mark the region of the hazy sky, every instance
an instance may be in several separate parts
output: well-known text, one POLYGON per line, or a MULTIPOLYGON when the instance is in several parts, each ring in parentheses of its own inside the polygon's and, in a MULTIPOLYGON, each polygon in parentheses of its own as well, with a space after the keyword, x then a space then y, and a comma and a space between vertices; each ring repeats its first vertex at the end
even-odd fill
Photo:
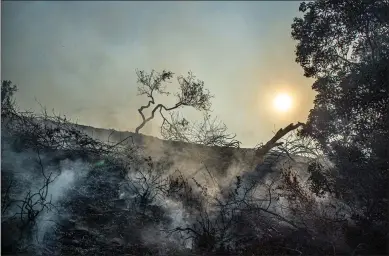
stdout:
MULTIPOLYGON (((314 94, 310 87, 312 81, 303 77, 301 67, 294 62, 294 43, 290 35, 293 17, 298 16, 298 1, 278 2, 268 1, 246 2, 186 2, 110 2, 48 1, 10 2, 2 2, 1 25, 2 79, 12 80, 20 88, 16 96, 19 107, 23 109, 39 110, 40 106, 36 103, 35 98, 49 109, 54 109, 81 124, 132 131, 141 121, 136 109, 147 100, 137 95, 135 69, 156 70, 168 69, 177 74, 186 74, 190 69, 215 96, 213 100, 213 113, 220 118, 246 147, 251 147, 270 138, 273 131, 292 122, 305 121, 312 104, 314 94), (275 112, 271 102, 278 92, 289 92, 294 100, 292 111, 283 114, 275 112)), ((159 136, 159 120, 154 120, 141 131, 146 134, 159 136)), ((183 111, 184 115, 195 118, 194 111, 183 111)))

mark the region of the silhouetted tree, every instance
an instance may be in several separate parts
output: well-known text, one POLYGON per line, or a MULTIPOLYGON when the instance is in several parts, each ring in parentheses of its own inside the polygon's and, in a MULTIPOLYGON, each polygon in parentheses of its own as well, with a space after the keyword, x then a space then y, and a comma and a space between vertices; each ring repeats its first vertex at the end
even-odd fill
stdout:
POLYGON ((17 90, 17 89, 16 85, 13 85, 11 81, 7 80, 3 80, 2 82, 1 89, 1 104, 2 112, 1 110, 2 116, 3 117, 4 117, 13 109, 14 105, 14 95, 17 90))
MULTIPOLYGON (((388 202, 389 162, 389 2, 382 0, 375 1, 355 0, 338 1, 332 0, 323 0, 300 4, 300 11, 304 13, 304 18, 295 18, 292 28, 292 38, 298 41, 296 52, 296 61, 304 68, 305 76, 317 79, 311 87, 318 93, 314 102, 314 107, 310 112, 307 124, 300 135, 314 138, 318 141, 323 151, 335 165, 336 175, 328 178, 328 182, 323 180, 325 176, 320 176, 321 189, 334 193, 338 198, 342 198, 352 209, 352 215, 363 235, 356 239, 355 248, 360 248, 359 244, 365 243, 365 251, 360 253, 385 253, 388 233, 388 217, 387 206, 388 202), (379 230, 377 239, 375 230, 379 230)), ((316 165, 313 169, 325 170, 316 165)), ((313 171, 318 178, 318 172, 313 171)))
POLYGON ((142 118, 142 123, 136 128, 135 132, 138 133, 140 129, 144 127, 145 124, 154 118, 156 110, 163 111, 161 110, 169 111, 186 106, 192 107, 200 111, 209 111, 211 104, 210 100, 212 97, 208 90, 204 89, 204 81, 196 80, 194 75, 189 71, 187 77, 182 76, 178 76, 177 80, 180 86, 180 92, 175 94, 176 98, 176 102, 172 107, 167 107, 162 104, 157 104, 152 110, 150 115, 147 119, 142 111, 156 104, 154 97, 156 93, 163 95, 169 95, 170 93, 166 91, 166 83, 170 81, 174 74, 172 72, 163 70, 161 73, 156 72, 153 70, 149 75, 143 71, 137 71, 138 81, 140 85, 138 88, 138 95, 146 95, 149 99, 147 105, 141 106, 138 110, 142 118))
POLYGON ((212 118, 208 112, 203 113, 203 119, 201 122, 192 124, 184 118, 180 118, 179 113, 170 113, 169 112, 170 116, 169 120, 161 114, 163 118, 163 122, 161 128, 161 134, 163 138, 167 140, 184 141, 184 142, 200 144, 207 146, 234 147, 240 147, 241 142, 235 139, 236 135, 228 133, 226 125, 216 118, 212 118))

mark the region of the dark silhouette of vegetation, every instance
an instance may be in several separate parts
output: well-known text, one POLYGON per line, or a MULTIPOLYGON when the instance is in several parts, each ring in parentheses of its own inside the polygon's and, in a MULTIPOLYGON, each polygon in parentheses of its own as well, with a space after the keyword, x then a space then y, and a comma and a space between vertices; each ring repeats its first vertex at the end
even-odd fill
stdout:
MULTIPOLYGON (((76 125, 70 123, 64 118, 57 116, 52 117, 44 110, 40 115, 27 112, 19 112, 11 106, 12 116, 11 120, 2 124, 2 151, 6 148, 5 142, 11 146, 8 150, 14 150, 16 154, 31 150, 38 152, 38 172, 33 171, 37 181, 41 180, 45 186, 23 192, 21 196, 17 189, 20 184, 15 185, 12 171, 2 168, 2 195, 3 213, 2 226, 10 230, 21 227, 20 231, 9 234, 3 229, 3 248, 3 253, 27 253, 34 254, 42 252, 35 242, 34 232, 38 232, 37 226, 45 212, 54 212, 55 216, 53 233, 48 241, 38 241, 45 244, 43 253, 52 256, 54 252, 102 255, 108 251, 120 254, 131 252, 137 255, 155 254, 158 249, 150 245, 142 244, 141 230, 151 226, 161 226, 163 235, 184 241, 191 240, 192 247, 190 251, 197 254, 210 253, 232 254, 246 251, 253 246, 252 239, 257 239, 262 236, 274 237, 272 229, 279 230, 284 225, 289 225, 294 230, 299 228, 293 220, 271 208, 271 204, 279 199, 279 195, 274 182, 267 183, 247 177, 237 177, 236 185, 229 188, 219 195, 210 195, 208 186, 194 179, 183 176, 179 170, 169 175, 166 171, 172 167, 169 159, 154 161, 149 157, 145 157, 133 146, 120 148, 117 142, 111 145, 92 139, 78 130, 76 125), (52 167, 66 159, 81 159, 91 165, 92 169, 87 176, 78 181, 77 185, 69 188, 69 195, 58 204, 51 201, 50 185, 61 175, 61 170, 56 170, 55 175, 46 173, 41 155, 45 156, 45 163, 52 167), (184 211, 189 215, 188 226, 174 226, 164 203, 167 200, 182 202, 184 211), (80 223, 93 223, 101 228, 83 228, 80 223), (254 192, 262 186, 266 188, 266 193, 258 195, 254 192), (97 166, 95 162, 102 159, 106 164, 97 166), (103 234, 112 240, 104 240, 98 234, 103 234), (69 211, 71 217, 64 215, 64 211, 69 211), (258 227, 263 230, 258 234, 258 227)), ((284 135, 300 126, 291 124, 286 129, 282 129, 265 145, 264 154, 283 143, 276 142, 284 135)), ((292 246, 284 246, 282 250, 295 252, 299 250, 292 246)), ((170 243, 164 250, 168 252, 178 245, 170 243)), ((186 254, 183 246, 179 251, 186 254)))
POLYGON ((142 123, 136 128, 135 132, 139 133, 140 129, 144 127, 145 124, 154 118, 156 111, 163 111, 161 110, 169 111, 180 108, 185 106, 192 107, 200 111, 206 111, 210 109, 211 105, 210 99, 212 98, 208 90, 204 89, 204 82, 200 80, 196 80, 196 77, 189 71, 187 77, 182 76, 178 76, 177 80, 180 86, 180 91, 175 94, 176 102, 173 106, 167 107, 162 104, 157 104, 152 110, 150 115, 147 119, 142 111, 156 104, 154 97, 156 93, 163 95, 169 95, 170 93, 166 91, 166 83, 169 83, 174 74, 170 71, 164 70, 160 73, 153 71, 149 74, 144 71, 137 71, 138 81, 140 85, 138 88, 138 95, 146 95, 149 100, 147 105, 141 106, 138 110, 142 118, 142 123))
MULTIPOLYGON (((9 177, 5 177, 5 181, 2 185, 7 185, 5 191, 2 191, 2 226, 3 230, 13 230, 13 233, 3 232, 8 235, 3 237, 2 244, 4 244, 3 251, 16 251, 20 250, 28 237, 34 229, 39 218, 44 211, 52 211, 56 210, 55 205, 52 204, 51 196, 48 194, 49 190, 49 185, 55 181, 59 174, 53 175, 53 171, 47 174, 41 158, 39 152, 37 152, 37 162, 38 166, 37 169, 40 169, 42 177, 43 177, 42 184, 38 189, 27 191, 20 199, 15 197, 15 190, 17 190, 17 186, 23 186, 24 184, 19 184, 13 179, 9 177), (9 210, 16 207, 18 209, 11 214, 10 214, 9 210)), ((2 172, 3 175, 6 172, 2 172)))
POLYGON ((206 111, 203 115, 203 120, 199 123, 194 123, 192 124, 184 118, 181 118, 178 113, 171 112, 169 120, 163 116, 163 122, 161 126, 161 134, 164 139, 169 140, 178 141, 182 141, 190 143, 201 144, 207 146, 232 147, 240 148, 241 142, 235 139, 236 135, 227 132, 227 126, 216 118, 211 118, 210 114, 206 111))
POLYGON ((17 90, 17 89, 16 85, 13 85, 11 81, 7 80, 3 80, 2 82, 1 89, 1 104, 2 114, 2 118, 6 117, 5 115, 8 113, 12 113, 11 108, 13 108, 15 104, 14 99, 14 95, 17 90))
POLYGON ((389 142, 389 1, 345 1, 318 1, 300 4, 300 9, 304 14, 304 18, 296 18, 292 26, 292 37, 298 41, 296 61, 304 68, 305 76, 317 79, 312 87, 317 93, 307 124, 300 134, 304 137, 311 137, 318 142, 324 154, 334 163, 336 171, 329 171, 319 165, 311 165, 312 176, 311 181, 315 193, 328 193, 340 199, 350 207, 350 213, 355 224, 349 231, 355 234, 350 236, 349 245, 359 254, 387 254, 388 227, 389 142))
POLYGON ((236 135, 228 133, 226 125, 215 118, 211 118, 210 114, 211 100, 212 96, 208 90, 204 89, 204 81, 196 80, 194 75, 190 71, 187 77, 179 76, 177 80, 180 86, 180 92, 175 95, 177 99, 173 107, 167 107, 162 104, 158 104, 152 109, 150 117, 146 118, 143 111, 156 104, 155 99, 155 94, 166 95, 171 94, 166 91, 166 83, 169 83, 174 74, 169 71, 163 71, 159 73, 153 70, 149 75, 143 71, 137 71, 138 81, 140 85, 138 88, 138 95, 146 95, 149 100, 148 104, 141 107, 138 111, 142 118, 142 123, 136 128, 135 132, 138 133, 144 126, 148 122, 154 118, 158 110, 163 120, 161 127, 161 134, 164 139, 200 144, 207 146, 236 147, 240 147, 240 142, 235 139, 236 135), (191 124, 185 118, 181 118, 177 112, 170 112, 185 106, 192 107, 203 112, 203 122, 191 124), (169 118, 165 118, 164 111, 168 112, 169 118))
POLYGON ((19 111, 15 106, 14 95, 18 88, 9 81, 2 81, 2 170, 2 254, 53 255, 387 255, 388 230, 389 108, 389 3, 385 1, 348 0, 344 1, 321 0, 299 4, 304 16, 293 21, 292 36, 297 42, 296 60, 304 70, 305 76, 316 79, 312 87, 318 93, 306 124, 301 123, 291 124, 277 131, 269 141, 254 149, 238 149, 239 144, 234 135, 229 134, 225 125, 210 117, 211 95, 191 73, 186 77, 177 77, 180 88, 175 105, 169 107, 155 103, 154 94, 168 95, 165 86, 174 75, 169 71, 145 73, 137 70, 139 95, 146 95, 150 101, 138 110, 142 117, 142 123, 137 127, 135 136, 159 112, 163 120, 160 132, 165 139, 203 144, 200 148, 219 152, 224 156, 212 173, 201 158, 210 181, 185 174, 191 166, 181 165, 177 170, 171 153, 155 161, 133 142, 124 146, 124 140, 110 143, 94 139, 81 132, 79 127, 63 117, 48 114, 45 109, 39 114, 19 111), (81 162, 87 171, 75 167, 71 172, 78 178, 68 186, 66 195, 60 200, 52 200, 52 194, 63 174, 63 164, 70 162, 81 162), (173 111, 185 106, 192 107, 204 113, 203 122, 192 124, 173 111), (249 156, 233 162, 242 170, 232 174, 227 172, 225 162, 237 159, 236 152, 244 152, 249 156), (51 232, 42 233, 38 228, 44 226, 42 217, 50 214, 51 232), (151 115, 147 118, 142 111, 152 107, 151 115), (219 146, 215 150, 204 146, 219 146), (42 241, 35 241, 40 233, 42 241), (166 111, 171 118, 165 118, 166 111))
POLYGON ((52 201, 53 184, 61 174, 60 168, 52 168, 65 159, 82 159, 92 161, 98 157, 106 157, 111 153, 116 154, 114 149, 107 150, 110 146, 91 138, 80 131, 64 117, 48 115, 44 108, 42 114, 36 114, 29 112, 21 112, 15 107, 14 94, 17 90, 16 85, 12 85, 11 81, 2 81, 2 166, 1 170, 2 182, 2 234, 2 254, 24 253, 37 254, 36 233, 40 232, 37 224, 45 213, 50 212, 60 213, 57 206, 52 201), (21 170, 13 170, 11 166, 3 164, 5 150, 7 154, 22 153, 30 154, 32 172, 28 171, 29 167, 18 174, 21 170), (25 171, 24 175, 33 177, 32 182, 20 177, 25 171), (51 155, 51 161, 43 160, 42 156, 51 155))

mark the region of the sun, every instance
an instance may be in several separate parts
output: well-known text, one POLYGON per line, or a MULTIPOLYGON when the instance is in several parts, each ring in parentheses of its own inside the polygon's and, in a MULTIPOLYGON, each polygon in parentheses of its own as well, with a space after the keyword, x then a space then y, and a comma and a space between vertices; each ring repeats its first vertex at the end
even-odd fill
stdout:
POLYGON ((287 94, 278 94, 274 99, 273 104, 276 110, 280 111, 281 112, 286 112, 291 109, 292 103, 292 98, 287 94))

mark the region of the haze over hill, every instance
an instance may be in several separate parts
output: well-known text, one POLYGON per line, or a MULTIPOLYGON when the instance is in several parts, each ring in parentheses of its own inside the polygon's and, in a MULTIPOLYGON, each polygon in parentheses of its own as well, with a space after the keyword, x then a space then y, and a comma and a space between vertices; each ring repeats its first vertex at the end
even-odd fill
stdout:
MULTIPOLYGON (((3 232, 8 233, 2 239, 3 249, 8 252, 17 251, 20 246, 27 245, 31 247, 30 252, 54 255, 61 253, 72 253, 86 246, 94 253, 116 250, 117 254, 132 249, 140 242, 142 250, 154 250, 158 248, 162 255, 170 254, 172 249, 181 251, 185 255, 185 247, 192 249, 192 245, 178 236, 169 237, 160 229, 161 225, 165 228, 173 229, 187 225, 194 221, 191 211, 186 204, 193 200, 204 199, 179 199, 164 190, 162 186, 175 188, 175 177, 194 191, 186 191, 183 196, 189 196, 193 193, 201 193, 201 198, 221 198, 232 189, 237 189, 235 184, 237 179, 241 180, 243 189, 254 181, 256 185, 252 197, 262 198, 266 195, 269 184, 282 184, 282 172, 290 167, 299 172, 299 178, 305 181, 308 177, 307 169, 308 159, 303 157, 296 157, 292 160, 284 154, 274 152, 266 155, 263 164, 255 166, 258 161, 254 149, 246 149, 219 147, 211 147, 183 142, 167 141, 146 135, 88 127, 65 122, 58 123, 48 119, 41 119, 11 115, 11 118, 3 118, 2 127, 2 176, 13 182, 3 194, 5 199, 5 209, 3 213, 3 232), (139 219, 138 214, 153 216, 155 208, 150 214, 145 209, 137 214, 137 206, 132 204, 143 197, 150 198, 150 206, 164 211, 163 223, 136 224, 139 219), (36 217, 21 218, 21 222, 35 221, 32 231, 36 239, 32 239, 19 230, 13 215, 19 212, 17 205, 19 201, 27 204, 21 208, 22 216, 36 209, 38 214, 36 217), (125 216, 117 215, 125 213, 128 222, 122 224, 120 228, 115 224, 125 216), (56 206, 57 212, 42 211, 45 207, 49 208, 51 204, 56 206), (94 142, 95 138, 109 144, 100 148, 100 142, 94 142), (59 234, 67 234, 72 240, 59 238, 59 234), (110 147, 124 141, 116 151, 110 147), (29 204, 42 204, 43 208, 36 207, 30 208, 29 204), (176 248, 178 242, 186 245, 182 248, 176 248), (94 219, 95 214, 106 217, 94 219), (15 200, 8 202, 7 196, 15 200), (10 234, 4 230, 15 230, 10 234), (98 249, 103 246, 109 249, 98 249), (111 148, 106 152, 104 148, 111 148)), ((277 204, 270 202, 265 210, 272 214, 268 217, 278 219, 281 228, 295 225, 280 214, 277 204)), ((212 204, 205 203, 206 211, 214 211, 212 204)))
MULTIPOLYGON (((2 79, 12 81, 20 87, 17 96, 21 108, 39 112, 40 108, 35 99, 48 108, 56 110, 81 124, 132 132, 141 121, 137 110, 147 99, 137 95, 135 69, 150 71, 168 69, 180 76, 191 70, 215 96, 212 107, 214 115, 219 117, 246 147, 252 147, 272 136, 274 131, 293 122, 304 122, 312 105, 314 93, 310 87, 311 80, 303 77, 302 69, 294 61, 294 43, 290 37, 290 24, 298 13, 298 2, 255 1, 243 2, 148 2, 122 1, 117 2, 47 1, 14 2, 6 1, 2 3, 2 79), (293 98, 293 109, 285 114, 275 112, 272 106, 273 97, 280 92, 288 92, 293 98)), ((141 130, 144 134, 160 137, 159 126, 161 121, 158 116, 155 121, 149 123, 141 130)), ((191 121, 198 120, 199 115, 190 109, 181 109, 182 113, 191 121)), ((161 97, 162 102, 171 105, 172 99, 161 97)), ((173 93, 177 88, 175 81, 170 86, 173 93)))
POLYGON ((2 255, 70 255, 103 256, 120 255, 225 256, 248 255, 388 255, 389 227, 388 215, 389 163, 389 2, 385 0, 318 0, 305 2, 245 1, 151 2, 6 1, 2 1, 1 172, 1 197, 2 255))
POLYGON ((166 141, 155 137, 127 132, 123 132, 80 125, 77 128, 96 139, 114 144, 120 143, 123 145, 135 145, 141 148, 145 156, 150 156, 157 161, 164 159, 169 159, 175 164, 170 168, 181 170, 189 177, 196 177, 196 175, 205 176, 209 176, 208 172, 216 176, 220 184, 229 184, 231 180, 238 175, 242 175, 246 172, 254 172, 256 168, 259 168, 261 177, 264 177, 272 171, 271 166, 279 175, 283 169, 293 165, 297 168, 303 177, 307 174, 302 175, 305 171, 303 165, 308 163, 310 159, 300 156, 289 156, 276 149, 268 154, 261 166, 257 167, 258 159, 255 155, 256 148, 236 148, 210 147, 202 145, 176 141, 166 141), (230 181, 222 181, 225 177, 230 181))

